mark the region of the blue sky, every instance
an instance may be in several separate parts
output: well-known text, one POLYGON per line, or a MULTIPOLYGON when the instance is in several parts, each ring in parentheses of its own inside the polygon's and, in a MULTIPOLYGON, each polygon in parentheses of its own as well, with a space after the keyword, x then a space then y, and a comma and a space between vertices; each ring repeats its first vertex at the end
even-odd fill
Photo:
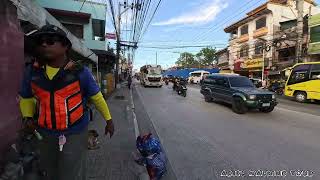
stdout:
MULTIPOLYGON (((219 49, 226 46, 228 41, 228 35, 222 30, 228 25, 240 19, 245 16, 245 13, 267 1, 265 0, 162 0, 161 4, 147 32, 143 37, 136 52, 134 63, 134 68, 138 68, 144 64, 156 64, 156 52, 157 54, 157 62, 165 68, 172 66, 179 56, 179 52, 188 52, 195 53, 202 48, 161 49, 145 48, 147 47, 191 45, 210 45, 219 49)), ((123 29, 126 29, 124 21, 126 20, 122 19, 123 29)), ((122 40, 126 38, 127 34, 123 32, 122 40)), ((127 16, 131 16, 130 11, 127 16)), ((320 0, 315 1, 319 4, 320 0)), ((127 18, 126 14, 122 15, 127 18)))

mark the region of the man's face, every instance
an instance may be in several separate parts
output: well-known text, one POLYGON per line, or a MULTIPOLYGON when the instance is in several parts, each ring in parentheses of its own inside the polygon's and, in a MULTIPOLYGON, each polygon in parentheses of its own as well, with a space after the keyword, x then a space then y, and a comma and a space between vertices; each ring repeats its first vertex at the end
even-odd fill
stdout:
POLYGON ((43 58, 46 60, 51 61, 56 59, 65 55, 68 48, 67 46, 63 44, 63 40, 64 41, 62 37, 51 35, 43 35, 36 40, 37 46, 37 51, 41 58, 43 58))

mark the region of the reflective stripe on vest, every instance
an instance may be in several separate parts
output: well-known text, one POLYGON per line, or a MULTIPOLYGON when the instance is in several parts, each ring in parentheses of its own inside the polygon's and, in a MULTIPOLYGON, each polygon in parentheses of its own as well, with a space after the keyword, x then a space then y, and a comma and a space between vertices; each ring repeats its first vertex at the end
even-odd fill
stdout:
POLYGON ((43 89, 38 86, 32 81, 32 88, 35 96, 39 102, 39 115, 38 122, 39 126, 49 129, 62 130, 66 129, 75 123, 80 120, 83 115, 84 111, 82 99, 82 95, 80 89, 80 84, 78 79, 77 81, 73 82, 58 90, 54 91, 48 91, 43 89))

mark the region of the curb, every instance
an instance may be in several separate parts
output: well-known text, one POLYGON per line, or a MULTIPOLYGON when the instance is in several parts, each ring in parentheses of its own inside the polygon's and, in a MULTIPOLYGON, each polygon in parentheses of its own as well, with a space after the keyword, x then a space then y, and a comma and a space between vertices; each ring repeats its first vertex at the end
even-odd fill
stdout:
MULTIPOLYGON (((147 115, 151 123, 156 135, 160 141, 163 148, 163 151, 165 152, 166 156, 168 153, 164 145, 163 140, 160 136, 153 121, 152 120, 148 111, 146 110, 147 115)), ((174 179, 178 179, 174 169, 173 169, 171 161, 168 157, 167 155, 166 157, 168 158, 166 159, 168 164, 170 164, 171 169, 173 174, 172 173, 174 179)), ((138 89, 135 87, 137 94, 139 99, 142 99, 142 97, 138 89)), ((144 108, 146 107, 145 103, 141 100, 141 102, 144 108)))
MULTIPOLYGON (((139 129, 136 117, 135 111, 135 107, 133 99, 132 91, 133 85, 129 91, 130 96, 131 106, 131 110, 133 117, 134 126, 135 136, 135 140, 140 134, 139 129)), ((147 172, 147 169, 146 168, 142 168, 144 169, 143 172, 138 175, 138 179, 141 180, 149 180, 149 176, 147 172)))

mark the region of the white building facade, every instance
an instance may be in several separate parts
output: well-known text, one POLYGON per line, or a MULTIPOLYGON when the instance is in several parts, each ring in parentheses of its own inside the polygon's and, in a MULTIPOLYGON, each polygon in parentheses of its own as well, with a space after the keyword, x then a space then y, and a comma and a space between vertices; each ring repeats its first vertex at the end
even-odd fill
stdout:
MULTIPOLYGON (((268 71, 272 65, 277 61, 276 52, 277 50, 274 45, 274 36, 280 29, 280 24, 281 22, 293 20, 297 18, 296 1, 292 0, 270 0, 253 10, 247 13, 246 17, 230 25, 224 29, 226 33, 230 33, 229 45, 228 49, 229 53, 229 68, 235 72, 243 75, 257 77, 261 77, 262 75, 263 63, 265 69, 268 71), (264 59, 262 48, 266 44, 264 55, 264 59)), ((304 0, 304 15, 311 14, 316 14, 320 12, 319 8, 316 7, 314 2, 310 0, 304 0)))

